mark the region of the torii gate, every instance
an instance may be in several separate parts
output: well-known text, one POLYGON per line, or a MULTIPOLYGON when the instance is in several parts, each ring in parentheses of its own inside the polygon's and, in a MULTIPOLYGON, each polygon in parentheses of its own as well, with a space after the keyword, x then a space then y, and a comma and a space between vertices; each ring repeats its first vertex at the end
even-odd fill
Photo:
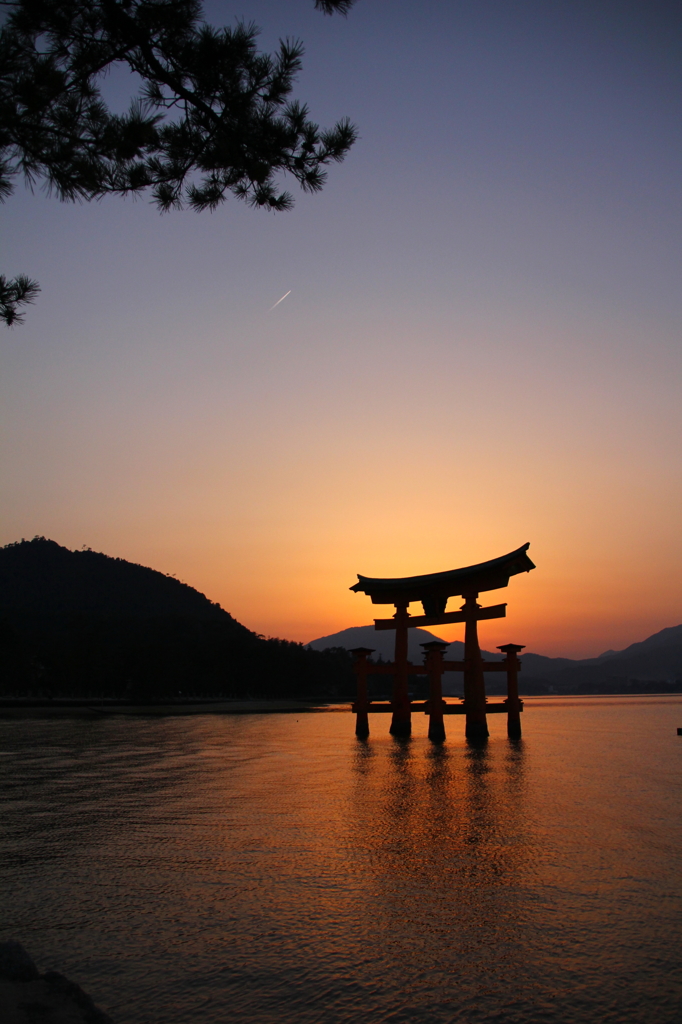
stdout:
POLYGON ((397 610, 391 619, 374 619, 376 630, 396 629, 394 663, 372 666, 366 661, 372 649, 358 648, 353 651, 358 682, 358 699, 353 708, 357 715, 356 734, 366 736, 369 731, 367 713, 392 712, 391 734, 408 737, 411 732, 411 710, 423 710, 430 715, 429 737, 435 740, 444 740, 443 714, 466 714, 466 737, 476 739, 488 737, 487 713, 498 711, 508 713, 508 734, 513 737, 521 736, 519 715, 523 707, 518 698, 516 675, 520 665, 516 654, 524 647, 512 644, 499 647, 506 655, 504 662, 483 662, 477 632, 477 621, 506 616, 506 603, 483 608, 477 604, 478 593, 507 587, 510 576, 536 568, 526 553, 530 545, 526 544, 511 553, 483 563, 445 572, 405 578, 379 579, 358 576, 358 582, 349 589, 369 595, 373 604, 393 604, 397 610), (465 643, 464 662, 443 661, 443 653, 447 645, 439 642, 425 643, 425 659, 422 667, 408 663, 408 628, 426 626, 465 622, 465 643), (368 701, 366 684, 367 675, 383 672, 393 675, 393 697, 390 704, 368 701), (464 705, 447 704, 442 700, 441 685, 442 671, 464 672, 464 705), (507 672, 508 694, 505 703, 486 704, 484 671, 503 671, 507 672), (428 674, 430 679, 430 700, 424 704, 410 703, 407 678, 411 674, 428 674), (448 597, 463 596, 464 604, 459 611, 446 612, 448 597), (422 602, 424 615, 411 616, 408 611, 409 604, 416 601, 422 602))

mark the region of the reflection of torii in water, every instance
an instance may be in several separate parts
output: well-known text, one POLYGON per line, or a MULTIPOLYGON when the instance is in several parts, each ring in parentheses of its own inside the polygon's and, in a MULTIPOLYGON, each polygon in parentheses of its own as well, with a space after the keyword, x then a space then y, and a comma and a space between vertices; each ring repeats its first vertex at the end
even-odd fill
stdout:
POLYGON ((527 554, 529 542, 511 553, 483 563, 445 572, 405 578, 381 579, 358 576, 358 582, 349 589, 369 595, 373 604, 393 604, 397 610, 391 619, 375 619, 376 630, 396 629, 395 663, 380 666, 368 665, 367 658, 372 651, 366 648, 355 648, 358 698, 354 708, 358 716, 356 732, 360 735, 368 735, 367 712, 392 711, 391 734, 411 735, 411 710, 424 710, 430 714, 429 737, 435 740, 444 740, 443 714, 466 713, 466 736, 473 739, 488 737, 486 713, 499 710, 508 713, 508 731, 510 736, 520 736, 520 713, 522 707, 518 697, 516 674, 520 666, 516 654, 524 647, 512 644, 499 647, 507 654, 504 662, 483 662, 477 635, 477 620, 505 617, 506 603, 482 609, 476 602, 479 593, 507 587, 510 576, 536 568, 527 554), (448 645, 440 642, 425 644, 425 661, 423 667, 408 663, 407 628, 431 626, 465 622, 465 649, 463 662, 443 661, 443 653, 448 645), (389 672, 394 677, 393 698, 389 706, 368 701, 366 687, 367 673, 389 672), (442 699, 440 684, 442 671, 460 671, 464 672, 464 705, 447 705, 442 699), (486 704, 484 671, 507 671, 508 695, 504 704, 486 704), (408 674, 428 674, 431 681, 430 701, 425 704, 410 703, 408 691, 408 674), (462 596, 465 602, 459 611, 446 612, 448 597, 462 596), (411 616, 408 611, 409 604, 416 601, 422 602, 424 615, 411 616))

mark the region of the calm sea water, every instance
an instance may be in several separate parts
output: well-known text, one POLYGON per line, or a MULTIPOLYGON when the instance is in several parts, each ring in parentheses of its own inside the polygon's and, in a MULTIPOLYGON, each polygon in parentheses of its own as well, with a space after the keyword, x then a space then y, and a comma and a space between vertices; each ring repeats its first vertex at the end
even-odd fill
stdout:
POLYGON ((528 699, 521 743, 508 742, 502 717, 490 717, 492 736, 485 750, 466 746, 461 718, 447 720, 450 737, 441 749, 429 744, 421 716, 412 741, 391 740, 386 717, 375 716, 370 741, 356 742, 350 714, 332 714, 0 722, 1 938, 19 938, 43 969, 54 968, 79 982, 119 1024, 424 1022, 515 1022, 679 1024, 682 1017, 682 736, 682 700, 674 698, 602 699, 528 699))

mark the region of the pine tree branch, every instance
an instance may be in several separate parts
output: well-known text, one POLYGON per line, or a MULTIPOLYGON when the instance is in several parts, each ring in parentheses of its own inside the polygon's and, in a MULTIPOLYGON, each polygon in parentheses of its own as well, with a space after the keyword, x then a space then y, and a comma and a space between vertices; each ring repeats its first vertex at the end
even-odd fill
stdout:
MULTIPOLYGON (((200 0, 0 0, 8 15, 0 32, 0 202, 11 193, 13 180, 20 173, 30 186, 39 181, 65 201, 90 200, 108 194, 139 194, 148 189, 161 211, 186 206, 196 210, 214 209, 231 195, 252 205, 275 211, 291 209, 294 197, 277 187, 277 176, 291 174, 304 192, 316 192, 325 185, 327 164, 342 161, 357 138, 356 129, 346 118, 327 130, 309 120, 306 106, 290 99, 304 49, 299 42, 284 40, 275 56, 258 52, 256 26, 240 23, 234 28, 215 29, 203 23, 200 0), (142 90, 124 115, 113 115, 102 98, 99 83, 110 66, 123 62, 142 79, 142 90)), ((21 276, 3 283, 1 318, 8 324, 22 321, 15 307, 34 300, 38 285, 21 276)), ((347 14, 355 0, 315 0, 315 7, 325 14, 347 14)))
POLYGON ((19 306, 34 302, 40 290, 38 283, 31 280, 25 275, 19 275, 12 280, 7 280, 4 275, 0 275, 0 320, 8 326, 24 323, 24 314, 17 312, 19 306))

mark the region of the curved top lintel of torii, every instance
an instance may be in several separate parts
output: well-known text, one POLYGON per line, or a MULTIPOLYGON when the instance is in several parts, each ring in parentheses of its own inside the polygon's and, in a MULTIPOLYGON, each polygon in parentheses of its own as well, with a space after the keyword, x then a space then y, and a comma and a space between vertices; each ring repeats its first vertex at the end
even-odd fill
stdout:
POLYGON ((414 601, 422 601, 426 614, 435 614, 444 611, 447 599, 453 596, 474 594, 507 587, 510 576, 536 568, 527 553, 529 542, 514 551, 489 561, 444 572, 401 578, 370 578, 358 574, 358 582, 349 589, 355 592, 361 592, 370 596, 373 604, 389 604, 402 605, 414 601))

